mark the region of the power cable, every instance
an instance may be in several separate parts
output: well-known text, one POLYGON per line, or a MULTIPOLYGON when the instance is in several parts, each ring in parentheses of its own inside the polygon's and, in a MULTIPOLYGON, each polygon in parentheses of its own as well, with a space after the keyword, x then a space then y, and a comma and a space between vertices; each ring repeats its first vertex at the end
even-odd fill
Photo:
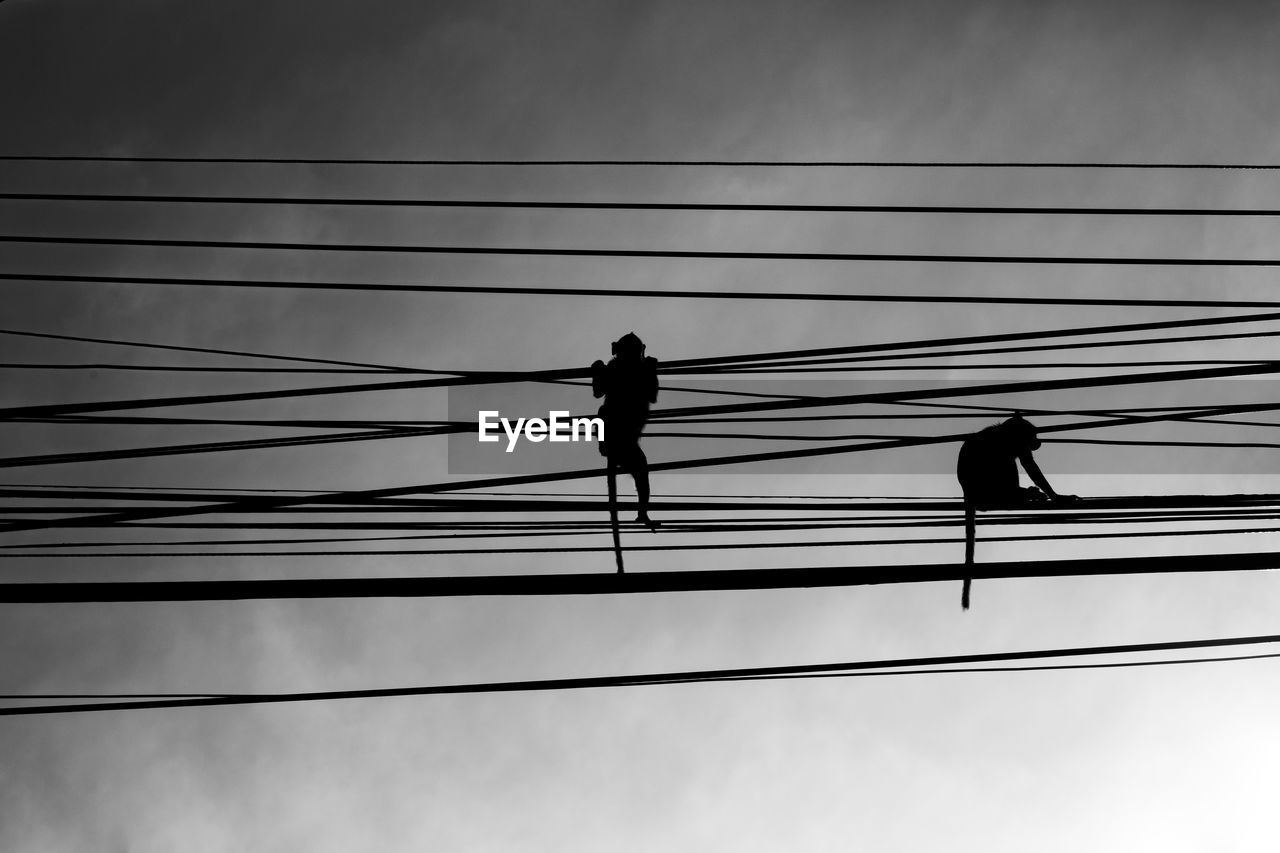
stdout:
MULTIPOLYGON (((824 677, 839 674, 890 675, 914 668, 947 667, 946 672, 962 672, 958 667, 1001 662, 1118 655, 1280 643, 1280 636, 1258 636, 1152 643, 924 657, 817 664, 668 672, 625 675, 335 691, 254 694, 174 695, 170 698, 0 708, 0 715, 7 716, 259 704, 271 704, 365 698, 383 698, 433 695, 523 692, 687 683, 711 683, 746 679, 761 680, 810 676, 824 677)), ((1167 665, 1228 660, 1258 659, 1272 655, 1260 654, 1178 661, 1167 660, 1117 662, 1112 665, 1167 665)), ((113 694, 60 694, 70 698, 97 699, 115 698, 113 694)), ((1 698, 16 700, 28 698, 19 694, 1 698)))
POLYGON ((602 257, 788 261, 839 261, 843 262, 1058 265, 1231 267, 1264 268, 1280 267, 1280 259, 1262 258, 1176 258, 1164 256, 1133 257, 916 253, 785 252, 750 251, 540 247, 341 243, 323 243, 288 241, 254 241, 28 235, 0 234, 0 243, 43 245, 109 246, 360 253, 439 254, 561 257, 602 257))

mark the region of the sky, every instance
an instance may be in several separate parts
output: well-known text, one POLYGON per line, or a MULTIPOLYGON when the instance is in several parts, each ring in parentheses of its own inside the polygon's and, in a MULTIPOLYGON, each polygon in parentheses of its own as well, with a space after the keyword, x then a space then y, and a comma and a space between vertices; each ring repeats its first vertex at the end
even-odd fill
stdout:
MULTIPOLYGON (((451 850, 488 851, 797 850, 1256 851, 1272 840, 1279 692, 1270 660, 1143 669, 735 683, 17 718, 0 723, 0 848, 11 851, 451 850)), ((0 8, 0 154, 324 158, 1280 162, 1280 92, 1272 82, 1280 17, 1273 4, 1241 2, 438 2, 6 0, 0 8)), ((323 690, 854 660, 1270 634, 1279 586, 1270 573, 980 581, 965 613, 955 584, 621 596, 0 606, 0 694, 323 690)), ((7 281, 1 328, 458 371, 585 367, 633 328, 659 360, 1202 316, 1229 310, 718 301, 211 288, 7 281)), ((312 242, 842 252, 1273 257, 1268 218, 1136 218, 209 206, 0 201, 0 233, 312 242)), ((720 202, 1279 207, 1280 173, 1252 171, 313 166, 0 161, 0 191, 720 202)), ((1263 270, 284 252, 0 243, 0 271, 80 275, 874 293, 1271 299, 1274 272, 1263 270)), ((0 483, 336 490, 406 486, 468 475, 440 437, 9 469, 0 483)), ((11 559, 0 567, 7 581, 436 575, 613 571, 609 554, 563 555, 11 559)), ((1273 450, 1173 451, 1045 443, 1037 458, 1058 490, 1087 496, 1275 491, 1273 450)), ((654 494, 958 496, 952 444, 879 462, 832 458, 654 478, 654 494)), ((3 369, 0 406, 323 385, 348 377, 3 369)), ((960 545, 628 553, 628 571, 956 561, 960 545)), ((421 390, 156 410, 157 415, 238 418, 441 418, 473 399, 421 390)), ((242 427, 4 424, 4 457, 262 436, 242 427)), ((1280 539, 1268 535, 980 544, 983 561, 1270 550, 1280 539)), ((0 335, 0 362, 228 365, 232 359, 0 335)), ((1269 338, 1115 351, 1080 358, 1275 358, 1269 338)), ((1013 406, 1160 405, 1168 388, 1001 399, 1013 406)), ((1046 377, 1049 372, 1009 369, 874 375, 892 387, 1046 377)), ((758 445, 653 436, 644 445, 654 462, 758 449, 758 445)), ((1223 436, 1206 426, 1132 430, 1133 438, 1223 436)), ((1260 379, 1204 392, 1265 401, 1272 386, 1260 379)), ((598 465, 591 448, 573 447, 553 468, 598 465)), ((664 389, 659 406, 720 402, 664 389)), ((586 389, 555 390, 569 407, 593 408, 586 389)), ((130 532, 64 531, 62 542, 129 536, 130 532)), ((862 380, 823 380, 821 393, 855 393, 862 380)), ((55 541, 35 531, 7 536, 11 544, 55 541)), ((670 540, 629 530, 628 544, 670 540)), ((518 406, 544 405, 526 385, 518 406)))

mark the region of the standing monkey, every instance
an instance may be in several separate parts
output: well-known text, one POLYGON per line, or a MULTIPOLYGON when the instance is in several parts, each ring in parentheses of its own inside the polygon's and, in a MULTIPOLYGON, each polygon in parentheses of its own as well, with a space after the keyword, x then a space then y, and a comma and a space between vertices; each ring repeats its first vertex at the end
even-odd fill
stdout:
POLYGON ((648 418, 650 405, 656 401, 658 393, 657 359, 645 356, 645 345, 634 332, 630 332, 612 344, 613 358, 606 364, 598 359, 592 366, 592 390, 595 397, 605 399, 598 412, 604 424, 604 437, 599 446, 599 452, 608 459, 611 475, 614 467, 621 468, 634 478, 639 507, 636 519, 654 529, 657 525, 649 518, 647 511, 650 494, 647 458, 638 444, 648 418))

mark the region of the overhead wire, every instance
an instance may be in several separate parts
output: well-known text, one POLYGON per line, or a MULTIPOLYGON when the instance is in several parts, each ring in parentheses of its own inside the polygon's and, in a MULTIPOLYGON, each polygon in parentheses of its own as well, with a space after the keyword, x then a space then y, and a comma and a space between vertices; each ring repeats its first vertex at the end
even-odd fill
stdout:
POLYGON ((1280 553, 1267 551, 1130 557, 1103 557, 1069 560, 913 564, 659 571, 623 573, 561 573, 525 575, 504 574, 439 576, 156 581, 0 582, 0 602, 11 604, 230 601, 286 599, 391 598, 602 595, 816 588, 947 582, 974 580, 1085 577, 1275 570, 1280 567, 1280 553))
MULTIPOLYGON (((154 551, 107 551, 56 553, 0 550, 0 560, 43 559, 61 559, 230 558, 264 557, 441 556, 468 556, 613 553, 613 545, 598 546, 546 546, 410 549, 154 551)), ((950 545, 966 542, 964 536, 839 540, 811 539, 787 541, 749 542, 733 541, 647 545, 635 544, 625 547, 628 552, 779 550, 809 548, 950 545)), ((1185 530, 1147 530, 1141 531, 1000 535, 981 537, 983 543, 1061 541, 1264 534, 1280 534, 1280 526, 1237 529, 1185 530)), ((848 525, 825 525, 822 529, 844 528, 848 525)), ((219 543, 230 547, 238 544, 234 541, 219 543)), ((343 541, 319 539, 315 542, 343 541)), ((148 543, 154 546, 167 543, 148 543)))
POLYGON ((142 204, 187 204, 204 205, 438 208, 565 210, 834 213, 961 214, 991 215, 1078 216, 1235 217, 1280 217, 1280 208, 1162 207, 1043 205, 846 204, 838 203, 653 202, 631 201, 412 198, 404 197, 357 197, 107 193, 0 192, 0 201, 13 201, 142 204))
POLYGON ((645 158, 626 159, 600 158, 312 158, 286 157, 56 154, 10 153, 0 155, 0 161, 19 162, 41 162, 284 165, 395 166, 511 166, 517 167, 557 166, 679 166, 798 168, 918 169, 1011 169, 1114 170, 1271 171, 1280 170, 1280 164, 1220 161, 1080 161, 986 160, 809 159, 645 158))
MULTIPOLYGON (((189 694, 122 701, 101 701, 48 705, 19 705, 0 708, 0 716, 40 715, 150 709, 286 703, 419 696, 591 689, 628 686, 713 683, 745 679, 764 680, 810 676, 891 674, 944 666, 948 672, 961 672, 963 667, 1005 662, 1161 653, 1174 651, 1266 645, 1280 642, 1280 636, 1262 635, 1258 636, 1134 644, 840 662, 834 663, 693 670, 607 676, 509 681, 356 690, 279 693, 196 695, 189 694)), ((1115 665, 1168 665, 1214 661, 1260 659, 1272 655, 1256 654, 1182 660, 1115 661, 1115 665)), ((115 699, 113 694, 61 694, 76 699, 115 699)), ((14 701, 28 698, 18 693, 3 697, 14 701)), ((1014 668, 1008 671, 1025 671, 1030 668, 1014 668)))
POLYGON ((1274 268, 1280 266, 1280 258, 1130 256, 1090 256, 912 253, 645 249, 507 246, 485 246, 277 241, 139 238, 95 236, 0 234, 0 243, 42 245, 106 246, 346 253, 444 254, 552 257, 597 257, 793 261, 837 261, 848 262, 1022 265, 1157 266, 1274 268))
MULTIPOLYGON (((399 390, 519 381, 535 381, 585 378, 591 373, 586 367, 555 370, 512 372, 479 372, 461 376, 451 373, 441 378, 404 380, 397 382, 352 384, 313 388, 181 396, 160 398, 43 405, 0 408, 0 418, 37 417, 142 408, 366 392, 384 390, 399 390)), ((1280 312, 1151 322, 1050 329, 1038 331, 941 338, 729 356, 707 357, 666 361, 662 372, 676 372, 692 368, 703 370, 735 363, 767 361, 771 359, 847 355, 959 345, 1109 334, 1229 324, 1264 322, 1280 319, 1280 312)), ((671 415, 660 411, 653 416, 671 415)))
POLYGON ((528 285, 524 286, 277 280, 226 278, 85 275, 0 271, 0 281, 25 281, 55 284, 96 284, 174 287, 216 287, 262 289, 295 289, 321 291, 355 291, 417 293, 462 293, 533 296, 538 295, 635 299, 640 298, 873 303, 1080 306, 1170 308, 1235 308, 1280 309, 1280 300, 1252 300, 1091 297, 1045 297, 981 295, 820 292, 739 290, 602 288, 528 285))
MULTIPOLYGON (((313 503, 349 502, 352 497, 362 500, 451 491, 463 491, 470 487, 487 488, 573 480, 600 476, 601 470, 593 468, 546 473, 436 483, 300 497, 242 498, 235 501, 192 507, 133 510, 67 519, 11 522, 0 528, 0 533, 20 532, 25 530, 109 523, 220 512, 238 509, 278 509, 289 506, 313 503)), ((733 464, 820 456, 961 441, 968 434, 953 434, 802 448, 663 462, 649 466, 651 471, 688 469, 733 464)), ((1041 432, 1100 428, 1108 424, 1117 425, 1192 419, 1197 416, 1211 416, 1222 413, 1222 409, 1206 409, 1202 411, 1140 416, 1123 416, 1104 421, 1043 427, 1041 432)), ((1011 390, 1019 383, 1007 383, 1003 387, 1011 390)), ((1259 409, 1277 404, 1260 404, 1259 409)), ((1061 388, 1061 383, 1077 380, 1057 380, 1061 388)), ((1231 407, 1230 411, 1238 411, 1243 407, 1231 407)), ((1172 377, 1173 373, 1156 375, 1172 377)))

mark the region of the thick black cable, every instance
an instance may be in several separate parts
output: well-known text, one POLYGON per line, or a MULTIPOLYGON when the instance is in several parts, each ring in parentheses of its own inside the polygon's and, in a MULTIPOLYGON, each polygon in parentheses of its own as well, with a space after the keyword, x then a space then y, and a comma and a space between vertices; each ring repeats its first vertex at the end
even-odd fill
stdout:
POLYGON ((750 676, 697 680, 664 682, 668 684, 744 682, 810 679, 853 678, 964 673, 994 673, 1067 671, 1184 665, 1280 658, 1280 653, 1221 656, 1208 657, 1080 664, 1045 665, 1015 667, 952 667, 936 669, 920 668, 889 671, 867 672, 842 672, 754 677, 750 676))
MULTIPOLYGON (((722 440, 765 441, 793 442, 798 441, 845 441, 863 439, 895 439, 903 436, 870 434, 856 435, 801 435, 750 433, 653 432, 649 436, 657 438, 702 438, 722 440)), ((1076 439, 1058 439, 1048 438, 1044 443, 1123 446, 1132 445, 1162 447, 1211 447, 1235 449, 1280 449, 1280 443, 1179 440, 1076 439)))
MULTIPOLYGON (((660 372, 682 371, 690 367, 706 368, 741 362, 758 362, 773 359, 843 355, 1025 340, 1121 333, 1242 323, 1267 322, 1280 319, 1280 312, 1112 325, 896 342, 667 361, 660 372)), ((347 393, 517 381, 538 381, 586 378, 590 371, 586 368, 548 371, 475 373, 464 376, 449 374, 448 378, 412 380, 395 383, 368 383, 317 388, 216 395, 196 395, 151 399, 0 408, 0 418, 34 417, 141 408, 347 393)))
POLYGON ((1280 319, 1280 312, 1260 313, 1108 325, 1048 329, 1029 332, 1018 332, 925 339, 762 353, 734 356, 707 357, 664 361, 659 372, 693 372, 686 368, 716 367, 737 363, 754 363, 785 359, 813 358, 826 356, 849 355, 1021 341, 1163 330, 1167 329, 1272 322, 1280 319))
POLYGON ((610 676, 495 682, 357 690, 259 694, 246 694, 138 700, 123 702, 6 707, 0 709, 0 716, 12 716, 189 707, 285 703, 365 698, 384 698, 431 695, 524 692, 683 683, 704 683, 746 678, 762 679, 772 677, 903 670, 908 668, 945 667, 1012 661, 1104 656, 1280 643, 1276 635, 1257 636, 1151 643, 923 657, 817 664, 684 671, 610 676))
MULTIPOLYGON (((595 536, 610 529, 609 522, 583 521, 534 526, 515 524, 417 525, 412 528, 462 532, 415 533, 378 536, 346 536, 177 540, 58 541, 0 545, 0 551, 88 548, 196 547, 328 544, 342 542, 379 543, 399 541, 565 537, 595 536)), ((961 526, 964 522, 955 516, 894 516, 889 519, 853 520, 838 516, 809 523, 775 523, 742 522, 736 519, 683 519, 679 522, 663 524, 663 538, 672 534, 703 535, 711 533, 745 533, 864 529, 941 528, 961 526)), ((1280 513, 1273 509, 1242 512, 1182 512, 1171 515, 1127 514, 1077 516, 1073 519, 1059 516, 1048 522, 1042 517, 997 516, 984 518, 984 525, 1056 526, 1073 521, 1097 525, 1169 524, 1263 521, 1280 521, 1280 513)), ((1265 532, 1262 528, 1237 528, 1200 531, 1206 535, 1265 532)), ((647 532, 648 528, 637 522, 633 529, 647 532)), ((210 525, 210 529, 246 528, 230 525, 220 528, 210 525)), ((1197 535, 1192 532, 1163 535, 1197 535)))
MULTIPOLYGON (((0 533, 85 525, 96 526, 112 523, 241 510, 258 511, 305 504, 345 502, 427 493, 564 481, 601 476, 603 470, 594 468, 549 473, 490 478, 336 493, 324 496, 253 498, 195 507, 134 510, 70 519, 12 522, 0 529, 0 533)), ((656 463, 650 466, 650 471, 677 470, 754 462, 811 457, 962 441, 969 433, 957 434, 765 452, 656 463)), ((1200 412, 1123 417, 1085 424, 1069 424, 1041 427, 1041 432, 1100 428, 1109 424, 1118 426, 1149 422, 1194 419, 1197 415, 1212 416, 1222 413, 1220 409, 1208 409, 1200 412)), ((1067 388, 1062 383, 1087 380, 1059 380, 1055 383, 1008 383, 1001 387, 1012 391, 1019 384, 1055 385, 1067 388)), ((1158 377, 1175 377, 1171 371, 1158 377)), ((915 393, 932 396, 931 390, 915 393)), ((1231 411, 1238 411, 1243 407, 1231 407, 1231 411)), ((1141 375, 1132 381, 1144 381, 1141 375)))
MULTIPOLYGON (((503 548, 298 550, 182 551, 106 551, 61 553, 0 551, 0 560, 34 559, 189 558, 302 557, 405 556, 467 556, 612 553, 614 548, 610 546, 507 547, 503 548)), ((745 542, 687 543, 656 545, 630 544, 625 548, 629 552, 779 550, 798 548, 951 545, 965 542, 965 536, 882 539, 826 540, 821 539, 775 542, 745 542)), ((1168 530, 983 536, 981 542, 1033 542, 1227 535, 1272 534, 1280 533, 1280 529, 1273 526, 1262 528, 1196 530, 1168 530)))
MULTIPOLYGON (((826 672, 802 674, 672 679, 641 684, 621 683, 614 686, 669 686, 689 684, 731 683, 842 678, 866 678, 950 674, 1007 673, 1098 670, 1105 669, 1167 666, 1246 661, 1280 658, 1280 653, 1097 663, 998 667, 970 667, 920 668, 859 672, 826 672)), ((54 700, 94 700, 97 704, 75 710, 112 711, 114 703, 105 700, 128 699, 238 698, 263 694, 202 694, 158 693, 136 694, 81 693, 77 694, 1 694, 0 701, 54 700)), ((48 706, 54 714, 66 706, 48 706)), ((336 696, 330 698, 361 698, 336 696)))
MULTIPOLYGON (((360 493, 350 493, 342 499, 334 496, 343 493, 306 493, 297 500, 311 503, 291 503, 275 510, 284 514, 316 514, 339 515, 377 513, 393 515, 494 514, 600 513, 612 508, 631 512, 639 507, 626 499, 613 503, 605 499, 549 500, 472 499, 465 491, 459 496, 437 495, 431 498, 386 500, 374 497, 361 500, 360 493)), ((862 502, 845 502, 825 500, 776 500, 772 501, 659 499, 649 503, 658 512, 787 512, 803 510, 827 512, 960 512, 964 504, 958 497, 929 500, 911 499, 890 499, 862 502)), ((1220 495, 1117 497, 1093 497, 1072 506, 1075 512, 1170 509, 1200 509, 1207 506, 1244 507, 1274 506, 1280 502, 1273 494, 1248 494, 1244 495, 1220 495)), ((256 507, 258 493, 205 494, 200 492, 152 493, 131 497, 126 493, 79 493, 68 491, 49 494, 49 498, 73 500, 82 497, 111 500, 190 503, 211 500, 232 501, 216 511, 220 514, 260 513, 266 511, 256 507)), ((70 513, 129 509, 99 504, 54 505, 44 506, 23 505, 5 508, 12 513, 70 513)), ((400 527, 433 526, 436 522, 376 522, 400 527)), ((6 489, 5 497, 42 497, 6 489)), ((162 508, 142 507, 142 512, 168 512, 162 508)), ((1044 507, 1060 517, 1061 507, 1044 507)), ((254 526, 248 522, 235 522, 235 526, 254 526)), ((204 507, 181 507, 176 514, 183 514, 183 510, 204 507)))
MULTIPOLYGON (((806 372, 794 368, 821 365, 861 364, 871 362, 916 360, 921 359, 1051 351, 1058 351, 1151 345, 1175 343, 1195 343, 1215 341, 1269 338, 1280 336, 1280 331, 1255 330, 1248 332, 1238 332, 1209 335, 1171 336, 1114 340, 1093 340, 1065 343, 1037 344, 1008 347, 985 347, 974 349, 950 349, 928 352, 890 353, 858 356, 784 360, 753 363, 743 366, 716 367, 706 372, 718 375, 753 372, 758 369, 776 368, 776 372, 806 372)), ((1081 366, 1113 367, 1118 362, 1098 362, 1081 366)), ((942 369, 952 369, 952 365, 945 365, 942 369)))
POLYGON ((45 603, 170 602, 294 599, 460 597, 592 595, 845 587, 888 584, 954 582, 969 578, 975 580, 1079 577, 1273 570, 1280 568, 1280 552, 1256 552, 1142 557, 1113 557, 1078 560, 1022 561, 974 564, 948 563, 904 565, 665 571, 655 572, 518 575, 502 575, 175 581, 33 582, 0 583, 0 603, 45 603))
MULTIPOLYGON (((510 382, 585 378, 589 373, 588 367, 544 371, 475 373, 460 377, 455 375, 436 379, 417 379, 400 381, 210 395, 187 395, 173 397, 27 406, 0 408, 0 419, 34 417, 132 409, 367 392, 510 382)), ((938 339, 776 353, 678 360, 666 362, 663 372, 672 372, 695 366, 701 369, 742 361, 758 361, 785 356, 864 353, 894 349, 915 349, 962 342, 974 343, 1115 333, 1166 328, 1260 322, 1280 319, 1280 314, 1259 314, 1148 323, 976 336, 965 338, 938 339)), ((708 407, 704 409, 657 410, 650 415, 654 418, 761 410, 708 407)), ((812 398, 811 402, 797 405, 836 405, 822 401, 842 398, 812 398)), ((1240 367, 1241 372, 1221 375, 1251 375, 1252 367, 1240 367)), ((1161 382, 1179 374, 1160 374, 1161 382)))
MULTIPOLYGON (((276 530, 481 531, 535 531, 606 530, 607 523, 594 520, 511 520, 503 514, 502 520, 360 521, 345 518, 318 522, 303 521, 170 523, 166 524, 138 522, 115 528, 126 530, 276 530)), ((1083 511, 1068 511, 1052 506, 1053 513, 984 514, 984 525, 1015 525, 1050 526, 1075 523, 1100 524, 1153 524, 1199 522, 1273 520, 1280 517, 1280 510, 1265 504, 1247 504, 1234 508, 1212 502, 1189 508, 1184 505, 1128 511, 1120 510, 1098 511, 1094 505, 1083 511)), ((958 527, 961 506, 957 504, 952 515, 925 514, 897 515, 837 515, 808 518, 681 517, 662 526, 663 533, 748 532, 832 529, 882 529, 905 527, 958 527)), ((31 543, 31 547, 81 547, 86 543, 78 542, 31 543)), ((634 510, 638 507, 625 501, 616 506, 621 510, 634 510)), ((27 544, 4 544, 0 549, 21 549, 27 544)), ((65 514, 81 509, 58 508, 47 511, 65 514)), ((654 509, 671 513, 677 509, 665 505, 654 509)), ((353 511, 340 509, 325 512, 346 515, 353 511)), ((603 502, 596 512, 607 511, 611 505, 603 502)), ((238 540, 218 540, 224 544, 235 544, 238 540)), ((537 508, 516 510, 533 513, 537 508)))
POLYGON ((604 249, 595 248, 334 243, 101 237, 0 234, 0 242, 39 245, 122 246, 142 247, 362 253, 435 254, 570 257, 658 258, 787 261, 841 261, 845 262, 1058 265, 1236 267, 1269 268, 1280 267, 1280 258, 1176 258, 1160 256, 1136 257, 964 254, 930 253, 771 252, 749 251, 604 249))
POLYGON ((1151 373, 1133 373, 1053 379, 1028 380, 980 385, 953 386, 818 397, 781 402, 739 403, 710 406, 654 410, 651 414, 652 423, 669 419, 767 411, 795 408, 807 408, 875 403, 893 403, 926 399, 974 396, 1144 384, 1202 379, 1268 375, 1280 372, 1280 362, 1259 362, 1251 365, 1227 367, 1162 371, 1151 373))
POLYGON ((467 293, 625 298, 689 299, 876 303, 985 304, 1129 307, 1280 308, 1280 300, 1252 300, 983 296, 967 296, 920 294, 860 294, 811 292, 683 289, 679 290, 481 285, 366 283, 324 281, 292 281, 213 278, 118 276, 0 272, 0 281, 26 281, 70 284, 85 283, 187 287, 230 287, 235 288, 440 293, 467 293))
POLYGON ((0 457, 0 469, 67 464, 74 464, 154 457, 282 448, 322 444, 343 443, 441 435, 453 430, 446 427, 426 427, 418 429, 379 429, 346 433, 270 438, 264 439, 195 443, 95 451, 85 451, 11 457, 0 457))
POLYGON ((152 425, 175 426, 245 426, 299 429, 384 429, 448 428, 460 431, 477 428, 476 422, 439 420, 399 420, 395 419, 379 420, 338 420, 305 418, 295 419, 251 419, 89 415, 65 415, 59 416, 8 419, 13 423, 33 423, 75 425, 152 425))
POLYGON ((268 374, 376 374, 390 372, 384 369, 354 368, 306 368, 201 366, 106 363, 70 363, 0 362, 0 370, 78 370, 156 372, 268 374))
MULTIPOLYGON (((415 371, 411 369, 376 364, 263 353, 249 351, 220 349, 127 340, 100 338, 87 336, 59 334, 7 328, 2 328, 0 335, 125 347, 228 356, 234 357, 332 365, 341 367, 366 368, 396 372, 436 372, 432 371, 415 371)), ((8 277, 0 273, 0 281, 8 277)))
MULTIPOLYGON (((636 684, 624 683, 615 686, 669 686, 691 684, 764 682, 771 681, 865 678, 951 674, 1010 673, 1099 670, 1105 669, 1167 666, 1246 661, 1280 658, 1280 653, 1257 654, 1099 663, 1019 666, 920 668, 859 672, 828 672, 803 674, 674 679, 636 684)), ((0 694, 0 701, 65 700, 93 701, 98 704, 80 710, 111 710, 114 703, 106 700, 129 699, 237 698, 263 694, 215 694, 151 693, 137 694, 82 693, 65 694, 0 694)), ((61 710, 63 706, 47 706, 61 710)))
POLYGON ((888 160, 816 159, 610 159, 606 158, 488 159, 444 158, 308 158, 286 157, 93 155, 0 154, 0 161, 27 162, 62 162, 273 165, 406 166, 511 166, 515 167, 560 166, 596 167, 601 166, 682 166, 793 168, 982 169, 1219 170, 1238 170, 1261 171, 1280 170, 1280 164, 1231 162, 1076 161, 888 160))
POLYGON ((293 196, 66 193, 0 192, 0 201, 12 201, 173 204, 381 207, 570 210, 844 213, 963 214, 998 215, 1055 215, 1183 217, 1187 216, 1266 217, 1280 216, 1280 208, 1137 207, 1117 206, 1045 206, 854 204, 798 204, 702 202, 643 202, 543 200, 337 197, 293 196))

